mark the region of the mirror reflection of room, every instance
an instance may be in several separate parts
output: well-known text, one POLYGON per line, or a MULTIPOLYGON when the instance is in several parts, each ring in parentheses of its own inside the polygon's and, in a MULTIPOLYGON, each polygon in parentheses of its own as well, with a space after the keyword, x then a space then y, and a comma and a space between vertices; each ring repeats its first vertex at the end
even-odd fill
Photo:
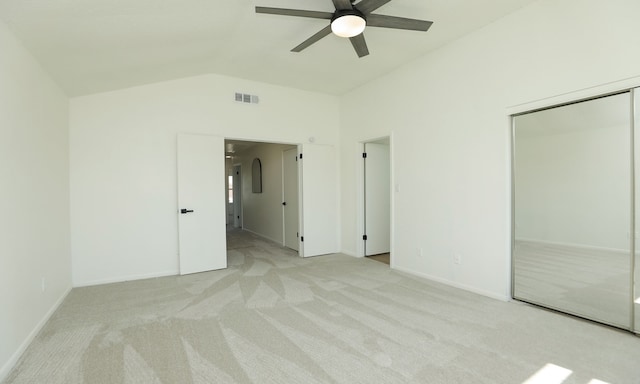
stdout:
POLYGON ((631 280, 632 182, 631 171, 632 149, 630 93, 619 94, 525 114, 514 117, 514 297, 523 300, 627 329, 631 329, 632 287, 631 280))

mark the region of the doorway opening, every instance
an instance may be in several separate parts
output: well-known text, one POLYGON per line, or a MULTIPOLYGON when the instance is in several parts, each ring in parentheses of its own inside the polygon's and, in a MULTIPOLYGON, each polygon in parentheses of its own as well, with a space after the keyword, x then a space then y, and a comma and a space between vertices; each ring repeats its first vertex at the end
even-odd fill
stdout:
POLYGON ((225 145, 228 221, 228 229, 239 229, 297 251, 299 250, 299 222, 300 186, 298 182, 299 169, 298 164, 298 146, 290 144, 232 140, 225 140, 225 145))
POLYGON ((391 147, 390 137, 385 137, 363 143, 362 164, 362 215, 363 231, 362 242, 363 256, 390 265, 392 260, 391 255, 391 147))
POLYGON ((298 173, 298 203, 291 204, 298 207, 298 227, 299 238, 297 254, 303 258, 337 253, 339 249, 338 174, 337 150, 334 145, 310 143, 298 144, 279 144, 226 139, 213 135, 179 133, 177 143, 178 219, 179 261, 180 275, 227 268, 229 237, 227 233, 229 225, 230 199, 233 204, 240 229, 283 246, 285 241, 284 229, 283 172, 282 153, 292 148, 299 150, 298 173), (239 179, 234 180, 233 169, 239 179))

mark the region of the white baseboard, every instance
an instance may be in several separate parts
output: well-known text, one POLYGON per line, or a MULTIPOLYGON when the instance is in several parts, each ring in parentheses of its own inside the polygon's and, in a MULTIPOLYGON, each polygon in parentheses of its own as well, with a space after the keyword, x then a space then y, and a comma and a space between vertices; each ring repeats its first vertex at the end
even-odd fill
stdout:
POLYGON ((392 269, 429 280, 435 282, 439 283, 474 293, 491 298, 502 301, 506 302, 511 301, 511 296, 497 294, 494 292, 487 291, 463 284, 444 279, 408 269, 400 267, 394 265, 392 269))
POLYGON ((174 276, 179 274, 179 270, 170 270, 172 271, 157 272, 146 274, 131 275, 119 277, 104 279, 80 282, 74 282, 74 287, 83 287, 99 285, 115 283, 137 280, 140 280, 154 278, 170 276, 174 276))
POLYGON ((53 314, 62 303, 72 289, 70 286, 58 299, 45 315, 38 323, 7 362, 0 368, 0 382, 6 379, 11 371, 29 346, 53 314))

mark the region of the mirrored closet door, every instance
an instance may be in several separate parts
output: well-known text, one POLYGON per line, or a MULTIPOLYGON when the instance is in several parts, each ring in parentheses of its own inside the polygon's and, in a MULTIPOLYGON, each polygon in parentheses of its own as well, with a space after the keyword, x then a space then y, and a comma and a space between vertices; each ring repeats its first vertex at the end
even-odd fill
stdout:
POLYGON ((634 317, 633 321, 635 333, 640 334, 640 233, 640 143, 640 88, 636 88, 631 91, 631 95, 633 100, 633 105, 632 118, 635 120, 633 125, 634 131, 634 180, 635 186, 634 190, 635 196, 635 229, 634 227, 635 236, 633 268, 634 272, 633 290, 632 301, 633 299, 634 317))
POLYGON ((518 115, 513 117, 513 285, 512 294, 514 298, 629 330, 640 329, 634 319, 634 300, 639 296, 633 292, 634 255, 631 250, 634 245, 634 204, 632 99, 634 93, 630 91, 518 115))

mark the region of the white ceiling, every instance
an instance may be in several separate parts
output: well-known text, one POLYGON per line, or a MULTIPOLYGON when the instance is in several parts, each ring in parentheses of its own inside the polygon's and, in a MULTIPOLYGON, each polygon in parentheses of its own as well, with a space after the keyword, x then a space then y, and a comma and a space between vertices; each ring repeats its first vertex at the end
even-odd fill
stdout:
POLYGON ((291 49, 327 25, 325 20, 261 14, 254 11, 256 5, 333 12, 332 0, 28 0, 0 0, 0 17, 70 96, 75 96, 195 75, 214 73, 331 94, 342 94, 438 47, 486 25, 535 0, 393 0, 373 13, 429 20, 435 22, 427 33, 369 27, 365 32, 370 55, 359 60, 348 40, 330 35, 300 53, 291 53, 291 49))

